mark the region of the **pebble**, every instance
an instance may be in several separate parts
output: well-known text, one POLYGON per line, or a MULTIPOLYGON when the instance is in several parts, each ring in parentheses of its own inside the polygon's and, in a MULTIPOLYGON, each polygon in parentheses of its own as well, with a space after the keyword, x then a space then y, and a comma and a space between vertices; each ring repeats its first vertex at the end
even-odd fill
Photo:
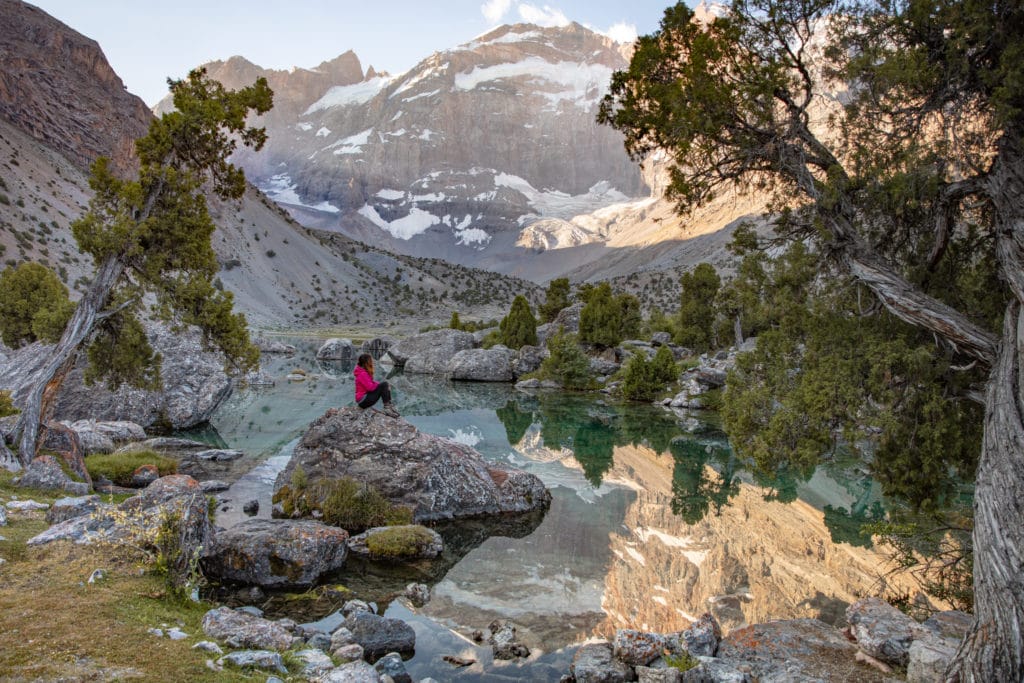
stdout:
POLYGON ((167 631, 167 636, 172 640, 182 640, 188 638, 188 634, 184 632, 178 628, 172 628, 167 631))
POLYGON ((218 644, 211 641, 201 641, 192 646, 193 649, 209 652, 218 656, 223 655, 223 651, 218 644))
POLYGON ((90 575, 87 581, 88 584, 94 584, 104 580, 106 578, 106 574, 104 570, 100 569, 95 569, 90 575))
POLYGON ((9 510, 25 512, 25 511, 46 510, 50 507, 48 504, 42 503, 32 500, 13 500, 5 504, 5 507, 9 510))

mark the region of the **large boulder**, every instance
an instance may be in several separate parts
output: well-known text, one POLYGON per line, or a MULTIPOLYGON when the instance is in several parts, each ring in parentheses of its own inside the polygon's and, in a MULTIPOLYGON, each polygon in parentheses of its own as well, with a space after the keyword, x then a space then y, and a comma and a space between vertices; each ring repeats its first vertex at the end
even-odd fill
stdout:
POLYGON ((715 655, 722 635, 721 628, 714 616, 710 613, 706 613, 677 635, 681 646, 688 653, 693 656, 702 656, 711 657, 715 655))
POLYGON ((544 507, 550 502, 550 494, 536 476, 519 470, 488 464, 474 448, 447 439, 421 432, 406 421, 353 407, 332 409, 312 424, 300 440, 288 464, 275 481, 275 493, 290 482, 296 468, 302 466, 310 488, 320 480, 348 477, 372 486, 394 504, 406 506, 412 510, 414 523, 498 513, 523 512, 544 507))
POLYGON ((561 330, 566 333, 577 334, 579 331, 580 315, 583 307, 582 303, 577 302, 561 310, 553 321, 544 325, 539 326, 537 330, 538 336, 538 345, 545 346, 548 339, 556 334, 561 330))
POLYGON ((90 514, 75 517, 55 525, 28 541, 28 545, 43 545, 60 539, 82 544, 108 543, 155 548, 157 532, 170 521, 172 534, 163 541, 174 550, 167 568, 172 582, 183 586, 190 580, 195 561, 212 540, 213 531, 208 512, 208 501, 198 482, 186 475, 172 475, 158 479, 139 494, 117 505, 101 504, 90 514))
POLYGON ((414 652, 416 638, 414 629, 402 620, 382 617, 367 611, 357 611, 345 619, 344 626, 350 632, 353 640, 363 648, 365 660, 374 662, 388 653, 395 652, 401 654, 414 652))
POLYGON ((356 350, 351 340, 346 338, 328 338, 317 351, 316 358, 320 360, 350 361, 355 360, 357 355, 356 350))
MULTIPOLYGON (((86 362, 84 354, 62 384, 55 406, 54 417, 59 420, 74 421, 84 419, 131 421, 145 427, 159 423, 175 429, 185 429, 206 422, 232 391, 232 382, 224 372, 222 355, 204 349, 200 333, 193 331, 172 331, 166 327, 146 322, 146 329, 153 349, 162 356, 161 375, 164 389, 156 391, 139 390, 125 386, 112 392, 102 385, 85 385, 83 374, 86 362)), ((0 386, 12 388, 15 405, 21 406, 31 387, 34 375, 40 368, 50 347, 37 342, 12 352, 6 361, 0 361, 0 386)))
POLYGON ((369 353, 376 358, 383 356, 397 341, 397 339, 388 335, 366 340, 360 345, 360 353, 369 353))
POLYGON ((911 643, 924 632, 924 628, 910 617, 879 598, 870 597, 858 601, 847 607, 846 614, 851 634, 864 652, 877 659, 888 664, 903 667, 907 665, 911 643))
POLYGON ((513 378, 512 361, 516 354, 504 346, 496 346, 489 349, 469 349, 458 352, 449 361, 447 367, 447 373, 451 379, 456 380, 494 382, 511 382, 513 378))
POLYGON ((613 647, 611 643, 605 641, 585 644, 576 651, 571 667, 571 673, 577 683, 623 683, 632 679, 632 670, 629 666, 613 657, 613 647))
POLYGON ((376 560, 410 560, 435 558, 444 551, 444 542, 440 534, 432 529, 419 525, 395 525, 372 528, 349 539, 347 543, 349 550, 356 555, 376 560))
POLYGON ((534 372, 539 369, 544 360, 550 356, 550 352, 546 348, 538 346, 524 345, 520 349, 513 363, 512 368, 513 376, 517 378, 523 375, 534 372))
POLYGON ((290 344, 285 343, 279 340, 273 340, 262 336, 259 336, 253 339, 253 344, 259 349, 262 354, 279 354, 290 355, 295 354, 297 350, 295 346, 290 344))
POLYGON ((757 624, 734 630, 720 642, 717 655, 720 660, 749 672, 754 680, 773 681, 800 681, 809 683, 842 680, 876 680, 877 671, 857 662, 856 657, 857 648, 832 627, 815 619, 798 619, 757 624))
POLYGON ((202 629, 207 636, 223 641, 233 648, 255 648, 271 650, 288 650, 295 640, 295 636, 282 624, 245 612, 227 607, 220 607, 207 612, 202 619, 202 629))
POLYGON ((91 484, 73 479, 64 470, 56 457, 49 455, 41 455, 32 460, 32 461, 18 480, 17 485, 28 488, 62 491, 79 496, 87 495, 91 489, 91 484))
POLYGON ((341 568, 346 560, 348 532, 314 521, 250 519, 218 533, 212 544, 204 551, 203 568, 206 575, 227 581, 264 587, 310 587, 323 575, 341 568))
POLYGON ((476 343, 471 333, 450 329, 442 329, 416 335, 393 345, 389 348, 387 355, 391 357, 395 365, 405 368, 406 372, 418 374, 446 374, 448 362, 460 351, 474 348, 476 343))

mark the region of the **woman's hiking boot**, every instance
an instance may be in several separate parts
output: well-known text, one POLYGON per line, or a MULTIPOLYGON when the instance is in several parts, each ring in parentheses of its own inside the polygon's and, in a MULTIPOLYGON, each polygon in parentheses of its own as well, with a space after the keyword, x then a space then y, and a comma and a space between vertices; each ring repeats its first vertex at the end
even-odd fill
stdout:
POLYGON ((383 410, 384 414, 390 417, 395 418, 401 417, 399 413, 392 403, 384 403, 383 410))

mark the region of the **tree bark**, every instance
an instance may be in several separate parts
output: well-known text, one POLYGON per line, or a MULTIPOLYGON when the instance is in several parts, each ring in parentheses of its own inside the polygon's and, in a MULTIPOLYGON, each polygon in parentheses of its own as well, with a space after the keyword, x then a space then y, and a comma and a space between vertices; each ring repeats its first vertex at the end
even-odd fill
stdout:
POLYGON ((25 400, 17 427, 20 434, 18 458, 21 464, 26 467, 35 456, 42 417, 51 409, 61 383, 75 361, 82 343, 86 341, 92 333, 113 289, 126 268, 117 255, 108 257, 99 267, 89 288, 81 299, 57 344, 51 349, 45 362, 35 376, 32 388, 25 400))
POLYGON ((998 361, 991 374, 988 387, 982 452, 976 477, 973 530, 975 621, 947 672, 946 680, 952 683, 1003 681, 1024 681, 1024 521, 1024 376, 1021 371, 1024 358, 1024 312, 1016 300, 1007 310, 998 361))

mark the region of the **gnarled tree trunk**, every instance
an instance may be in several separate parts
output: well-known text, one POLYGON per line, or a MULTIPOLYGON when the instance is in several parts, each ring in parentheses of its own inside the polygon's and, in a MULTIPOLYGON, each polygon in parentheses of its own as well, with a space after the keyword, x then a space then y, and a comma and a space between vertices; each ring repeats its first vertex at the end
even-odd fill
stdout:
POLYGON ((974 561, 975 623, 962 644, 947 674, 949 682, 1024 681, 1024 495, 1024 321, 1024 309, 1015 301, 1007 311, 998 361, 991 374, 988 387, 982 452, 976 478, 973 533, 974 561))
POLYGON ((102 317, 101 313, 109 300, 112 291, 125 269, 124 264, 115 256, 110 256, 100 265, 90 286, 76 308, 59 341, 49 352, 47 359, 33 379, 33 386, 25 400, 17 427, 20 433, 18 457, 22 465, 27 465, 35 457, 41 422, 48 417, 62 381, 73 366, 82 343, 87 340, 102 317))

